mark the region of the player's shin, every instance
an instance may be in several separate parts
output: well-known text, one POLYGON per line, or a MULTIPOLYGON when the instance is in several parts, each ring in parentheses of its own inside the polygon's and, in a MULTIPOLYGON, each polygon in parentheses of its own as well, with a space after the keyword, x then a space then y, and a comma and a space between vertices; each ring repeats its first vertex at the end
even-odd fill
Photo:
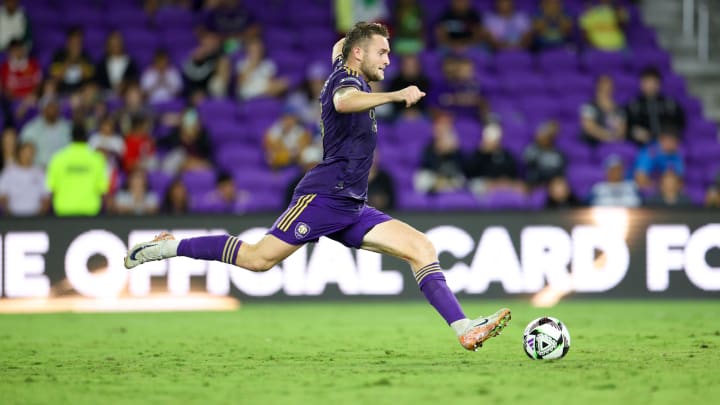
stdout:
POLYGON ((215 236, 207 236, 184 239, 180 241, 177 247, 177 256, 182 256, 197 259, 219 261, 234 265, 242 242, 239 238, 228 235, 217 235, 215 236))
POLYGON ((464 331, 469 321, 466 317, 459 303, 447 284, 438 262, 435 262, 421 268, 414 273, 419 286, 428 301, 454 330, 459 335, 464 331))

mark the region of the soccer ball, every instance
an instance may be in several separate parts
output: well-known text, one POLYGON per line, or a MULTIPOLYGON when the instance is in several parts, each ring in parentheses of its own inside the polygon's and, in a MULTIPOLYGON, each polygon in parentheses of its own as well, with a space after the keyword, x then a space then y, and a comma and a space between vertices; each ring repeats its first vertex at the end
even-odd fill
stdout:
POLYGON ((523 333, 523 345, 525 352, 530 358, 535 360, 548 359, 559 359, 565 356, 569 350, 571 341, 569 332, 565 325, 558 319, 551 317, 542 317, 534 320, 528 324, 523 333))

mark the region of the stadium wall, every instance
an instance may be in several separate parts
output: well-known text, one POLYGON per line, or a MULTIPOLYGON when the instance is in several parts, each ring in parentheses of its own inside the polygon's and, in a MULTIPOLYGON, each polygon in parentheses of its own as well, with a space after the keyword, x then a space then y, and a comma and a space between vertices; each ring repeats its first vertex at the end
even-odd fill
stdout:
MULTIPOLYGON (((682 211, 609 209, 592 208, 569 211, 534 213, 511 212, 499 213, 405 214, 397 216, 426 232, 436 245, 451 288, 462 296, 490 297, 531 296, 550 285, 555 290, 573 293, 574 297, 642 298, 647 297, 684 298, 717 297, 720 290, 720 215, 711 211, 694 210, 682 211)), ((210 296, 248 299, 337 299, 345 296, 420 299, 420 294, 407 266, 398 260, 363 251, 354 251, 328 239, 304 248, 267 273, 253 273, 220 263, 198 261, 182 258, 146 264, 132 271, 125 270, 122 263, 127 246, 151 238, 162 230, 171 230, 180 238, 223 232, 238 234, 245 240, 258 240, 274 220, 272 216, 189 216, 185 217, 116 217, 85 219, 3 219, 0 234, 1 306, 19 299, 44 299, 69 295, 93 299, 138 299, 158 293, 177 298, 199 293, 210 296)))

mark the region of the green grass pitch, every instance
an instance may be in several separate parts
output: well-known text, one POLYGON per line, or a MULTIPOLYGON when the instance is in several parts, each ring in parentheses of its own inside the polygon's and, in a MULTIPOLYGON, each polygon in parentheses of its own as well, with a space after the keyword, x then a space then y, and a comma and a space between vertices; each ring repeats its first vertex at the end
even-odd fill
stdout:
POLYGON ((591 301, 569 300, 551 309, 535 309, 520 301, 497 302, 477 298, 463 300, 468 314, 488 313, 505 304, 513 309, 513 320, 503 334, 475 353, 464 351, 433 309, 422 302, 264 303, 249 303, 236 312, 199 313, 0 315, 0 402, 4 404, 211 403, 244 404, 393 404, 574 403, 579 404, 720 403, 720 301, 591 301), (556 316, 567 324, 574 343, 565 359, 554 361, 532 361, 522 352, 521 335, 526 323, 542 314, 556 316))

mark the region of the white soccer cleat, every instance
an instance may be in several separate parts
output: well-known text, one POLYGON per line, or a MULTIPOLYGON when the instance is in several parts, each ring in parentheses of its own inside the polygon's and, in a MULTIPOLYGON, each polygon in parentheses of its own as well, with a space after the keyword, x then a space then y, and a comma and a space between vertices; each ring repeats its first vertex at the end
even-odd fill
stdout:
POLYGON ((475 351, 482 346, 484 342, 493 337, 498 336, 511 319, 511 312, 508 308, 503 308, 488 317, 482 317, 472 320, 463 334, 459 338, 461 344, 468 350, 475 351))
POLYGON ((175 239, 170 233, 163 232, 154 239, 152 241, 140 243, 130 249, 124 259, 124 265, 128 270, 146 262, 161 260, 172 256, 162 253, 168 249, 164 249, 167 242, 175 239))

